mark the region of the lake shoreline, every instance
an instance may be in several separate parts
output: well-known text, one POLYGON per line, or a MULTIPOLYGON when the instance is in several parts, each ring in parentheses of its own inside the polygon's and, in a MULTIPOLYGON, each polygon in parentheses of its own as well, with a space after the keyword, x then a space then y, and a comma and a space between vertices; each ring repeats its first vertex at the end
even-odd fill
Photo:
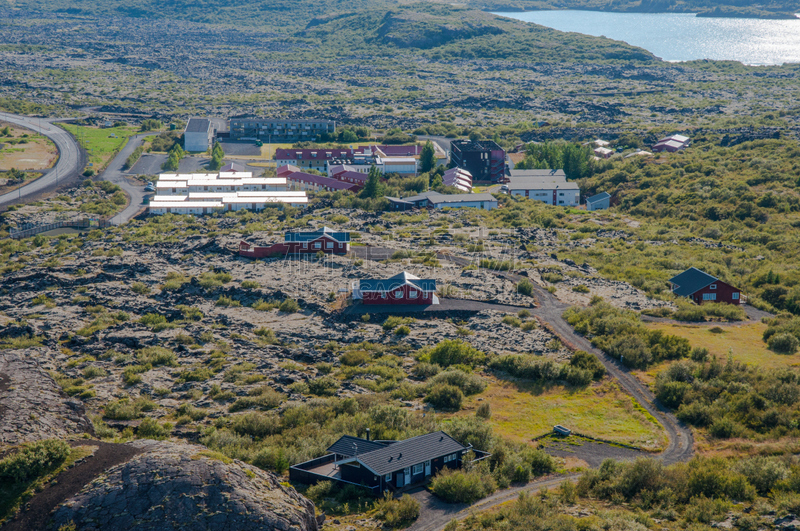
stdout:
POLYGON ((606 13, 635 14, 693 14, 699 18, 727 18, 773 20, 792 20, 800 18, 796 13, 770 12, 738 11, 723 11, 719 9, 702 11, 688 10, 656 11, 640 10, 632 9, 594 8, 589 7, 556 9, 525 9, 514 6, 506 6, 504 7, 488 7, 483 9, 483 11, 495 14, 500 13, 526 13, 556 11, 572 11, 576 10, 606 13))

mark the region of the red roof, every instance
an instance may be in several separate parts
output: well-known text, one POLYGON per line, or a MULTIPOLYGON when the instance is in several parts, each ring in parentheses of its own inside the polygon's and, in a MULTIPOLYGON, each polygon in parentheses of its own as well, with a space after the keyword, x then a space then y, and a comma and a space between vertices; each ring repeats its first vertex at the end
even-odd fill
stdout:
POLYGON ((295 172, 299 172, 301 169, 293 165, 285 165, 277 168, 277 176, 282 177, 295 172))
POLYGON ((356 182, 360 182, 365 183, 369 178, 368 174, 352 171, 346 171, 335 174, 333 177, 338 180, 343 181, 356 182))

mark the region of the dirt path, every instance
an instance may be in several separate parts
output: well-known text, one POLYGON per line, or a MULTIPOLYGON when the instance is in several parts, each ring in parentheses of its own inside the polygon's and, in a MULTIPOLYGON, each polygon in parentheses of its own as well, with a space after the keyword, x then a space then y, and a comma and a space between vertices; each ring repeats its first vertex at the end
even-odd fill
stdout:
POLYGON ((496 506, 516 499, 520 493, 538 491, 543 488, 552 488, 556 487, 566 480, 576 480, 580 474, 570 474, 556 477, 549 476, 529 483, 525 485, 506 489, 483 499, 471 505, 463 504, 449 504, 440 500, 425 490, 420 490, 409 494, 420 503, 420 517, 405 531, 437 531, 443 528, 452 520, 462 520, 471 514, 486 510, 496 506))
POLYGON ((59 504, 77 493, 87 484, 111 467, 126 462, 142 451, 124 444, 107 443, 93 440, 82 440, 74 442, 72 446, 99 446, 98 450, 93 455, 81 463, 66 470, 57 476, 56 480, 47 485, 43 490, 32 498, 22 509, 19 515, 2 527, 2 531, 28 531, 45 529, 52 512, 59 504))

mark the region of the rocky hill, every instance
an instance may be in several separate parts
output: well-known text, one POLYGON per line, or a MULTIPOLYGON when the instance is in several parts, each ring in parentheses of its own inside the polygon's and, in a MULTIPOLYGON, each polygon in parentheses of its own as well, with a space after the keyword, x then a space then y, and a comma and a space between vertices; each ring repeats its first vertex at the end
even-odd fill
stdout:
MULTIPOLYGON (((57 437, 61 438, 82 433, 93 433, 92 423, 85 415, 84 404, 78 400, 67 397, 52 377, 40 367, 36 360, 42 357, 43 348, 0 352, 0 450, 5 446, 57 437)), ((3 335, 14 334, 16 327, 11 326, 4 330, 3 335)))
POLYGON ((80 530, 121 529, 147 531, 180 529, 316 531, 318 527, 313 503, 297 493, 294 489, 282 486, 273 474, 211 452, 200 446, 143 440, 130 444, 142 451, 130 460, 106 471, 77 494, 64 502, 54 512, 52 530, 71 523, 80 530))

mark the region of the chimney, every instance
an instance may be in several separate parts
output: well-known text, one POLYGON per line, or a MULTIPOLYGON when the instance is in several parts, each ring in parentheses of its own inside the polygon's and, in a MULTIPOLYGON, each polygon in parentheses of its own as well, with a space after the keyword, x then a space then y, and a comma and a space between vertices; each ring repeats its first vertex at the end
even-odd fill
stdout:
POLYGON ((370 436, 371 432, 370 428, 366 428, 366 440, 369 441, 370 441, 370 436))

